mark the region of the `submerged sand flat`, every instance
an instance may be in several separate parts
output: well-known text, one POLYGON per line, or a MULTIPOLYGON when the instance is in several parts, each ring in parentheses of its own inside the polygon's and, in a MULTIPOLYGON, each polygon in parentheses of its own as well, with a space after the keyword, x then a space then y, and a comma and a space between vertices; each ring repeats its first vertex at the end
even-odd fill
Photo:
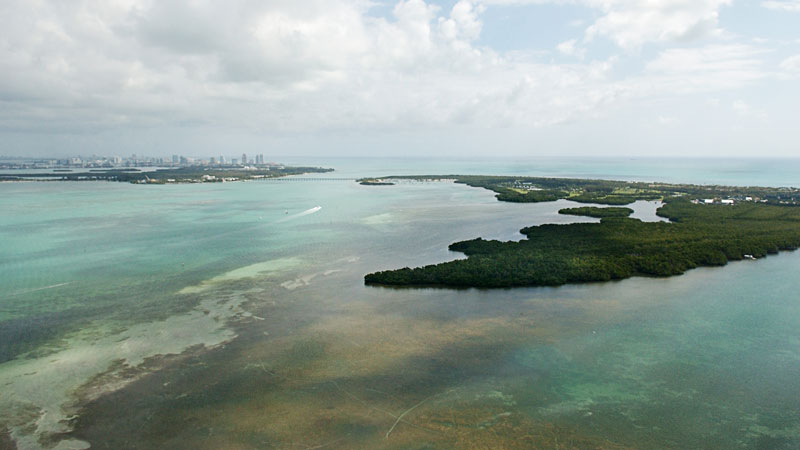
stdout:
POLYGON ((227 282, 238 281, 250 278, 255 278, 268 274, 278 272, 299 265, 301 261, 297 258, 283 258, 279 259, 262 262, 233 270, 204 281, 197 285, 185 287, 178 292, 181 294, 196 294, 207 290, 214 286, 227 282))
MULTIPOLYGON (((10 431, 19 448, 89 448, 74 440, 61 440, 54 436, 71 430, 66 420, 78 411, 75 396, 79 388, 95 376, 111 369, 120 372, 140 366, 147 358, 161 355, 178 354, 191 347, 199 345, 211 348, 235 337, 234 332, 224 326, 227 320, 242 312, 239 306, 243 298, 235 297, 227 300, 204 300, 196 310, 184 315, 171 317, 163 321, 135 325, 121 333, 109 334, 101 337, 76 335, 64 342, 64 349, 39 358, 17 360, 1 365, 0 382, 5 393, 0 400, 3 421, 9 424, 10 431)), ((145 373, 127 377, 120 373, 120 378, 106 384, 94 387, 96 396, 119 389, 145 373)))
MULTIPOLYGON (((143 363, 150 358, 179 354, 197 345, 209 349, 236 338, 236 333, 226 325, 232 318, 253 316, 240 307, 247 298, 241 293, 231 293, 218 290, 188 313, 169 317, 164 320, 133 325, 121 332, 100 328, 89 328, 66 338, 61 344, 62 349, 54 350, 41 357, 29 357, 12 361, 0 366, 0 383, 4 388, 4 394, 0 402, 0 416, 20 448, 88 448, 89 444, 78 440, 61 438, 57 436, 70 431, 69 421, 79 410, 78 403, 93 399, 121 388, 157 368, 143 367, 143 363)), ((179 295, 195 294, 242 280, 269 276, 301 262, 296 257, 263 262, 240 268, 212 278, 198 285, 180 289, 179 295)))

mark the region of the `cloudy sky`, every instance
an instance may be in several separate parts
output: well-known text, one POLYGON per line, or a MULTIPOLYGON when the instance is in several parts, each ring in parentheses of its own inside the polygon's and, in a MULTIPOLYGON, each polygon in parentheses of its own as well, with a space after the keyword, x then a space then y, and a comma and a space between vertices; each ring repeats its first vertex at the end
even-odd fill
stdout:
POLYGON ((620 155, 643 156, 800 156, 800 0, 260 0, 2 0, 0 9, 0 155, 131 154, 204 156, 253 152, 280 155, 390 155, 487 156, 620 155))

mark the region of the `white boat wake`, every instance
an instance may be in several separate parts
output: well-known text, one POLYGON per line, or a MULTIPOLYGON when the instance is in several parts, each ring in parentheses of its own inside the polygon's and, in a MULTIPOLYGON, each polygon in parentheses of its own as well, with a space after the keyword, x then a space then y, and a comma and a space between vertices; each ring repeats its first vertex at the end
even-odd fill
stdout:
POLYGON ((322 209, 321 205, 311 208, 302 212, 289 216, 275 222, 273 223, 283 223, 301 217, 309 215, 316 213, 322 209))
POLYGON ((17 291, 11 294, 10 297, 16 296, 39 291, 51 289, 68 285, 72 284, 74 282, 64 282, 66 283, 61 283, 43 287, 30 289, 25 289, 17 291))

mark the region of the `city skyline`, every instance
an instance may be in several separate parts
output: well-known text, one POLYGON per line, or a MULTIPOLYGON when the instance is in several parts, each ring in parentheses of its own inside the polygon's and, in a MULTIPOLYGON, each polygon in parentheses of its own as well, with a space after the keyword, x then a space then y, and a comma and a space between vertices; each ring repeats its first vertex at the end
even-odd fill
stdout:
POLYGON ((264 166, 277 166, 282 164, 272 161, 266 161, 264 154, 260 153, 248 159, 244 153, 241 158, 225 156, 227 155, 197 157, 178 154, 174 154, 169 157, 141 155, 133 154, 125 157, 117 155, 112 156, 104 155, 70 155, 65 157, 39 156, 26 157, 22 156, 13 157, 0 155, 0 168, 66 168, 71 167, 82 168, 105 167, 151 167, 155 166, 176 167, 200 165, 219 166, 245 166, 249 165, 264 166))

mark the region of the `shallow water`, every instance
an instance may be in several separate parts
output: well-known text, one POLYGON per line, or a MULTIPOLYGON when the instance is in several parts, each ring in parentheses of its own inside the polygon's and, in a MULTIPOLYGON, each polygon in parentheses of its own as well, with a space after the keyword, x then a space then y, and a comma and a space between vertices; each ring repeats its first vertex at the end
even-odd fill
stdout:
MULTIPOLYGON (((447 250, 449 242, 470 238, 521 239, 518 229, 535 224, 581 220, 556 213, 570 202, 526 205, 496 202, 491 192, 450 183, 419 183, 369 187, 346 181, 272 182, 144 187, 117 183, 0 183, 0 265, 0 432, 17 440, 21 447, 174 448, 377 448, 528 447, 597 448, 796 448, 800 443, 800 302, 792 281, 800 267, 798 252, 706 269, 667 279, 636 278, 612 283, 506 290, 385 289, 363 286, 365 272, 431 263, 462 257, 447 250)), ((342 167, 340 176, 367 176, 380 172, 373 160, 342 167)), ((384 169, 385 173, 412 173, 414 161, 384 169)), ((653 204, 635 207, 641 217, 653 218, 653 204)), ((468 172, 475 164, 467 161, 450 172, 468 172)), ((636 173, 636 164, 613 169, 617 173, 636 173)), ((432 172, 430 163, 418 163, 416 173, 432 172)), ((765 179, 759 166, 745 178, 765 179)), ((569 163, 560 160, 552 169, 555 176, 569 163)), ((530 170, 508 162, 508 173, 530 170)), ((595 176, 611 171, 601 164, 595 176)))

